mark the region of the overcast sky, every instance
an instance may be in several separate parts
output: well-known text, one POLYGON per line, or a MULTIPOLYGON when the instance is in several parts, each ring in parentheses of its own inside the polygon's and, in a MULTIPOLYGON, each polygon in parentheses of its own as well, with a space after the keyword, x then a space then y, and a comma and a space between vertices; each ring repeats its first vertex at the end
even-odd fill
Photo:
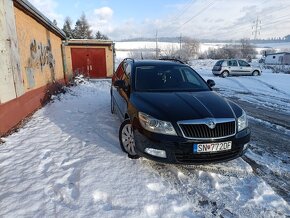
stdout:
POLYGON ((49 18, 57 21, 59 27, 62 28, 65 17, 69 16, 73 22, 73 28, 76 21, 84 11, 93 31, 99 30, 114 40, 126 39, 136 37, 155 37, 156 29, 158 32, 158 36, 180 36, 180 34, 199 39, 227 39, 254 38, 254 29, 253 27, 258 18, 258 31, 257 38, 283 37, 290 34, 290 0, 183 0, 29 0, 33 5, 49 18))

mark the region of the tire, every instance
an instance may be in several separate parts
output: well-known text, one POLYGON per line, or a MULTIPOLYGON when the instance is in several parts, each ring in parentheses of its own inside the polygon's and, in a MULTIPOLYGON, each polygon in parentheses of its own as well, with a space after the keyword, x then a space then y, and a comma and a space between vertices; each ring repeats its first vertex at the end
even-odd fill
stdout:
POLYGON ((252 76, 256 76, 260 75, 260 74, 256 69, 252 74, 252 76))
POLYGON ((224 78, 229 76, 229 72, 227 71, 223 71, 224 72, 220 75, 224 78))
POLYGON ((132 126, 129 119, 125 119, 127 120, 124 120, 119 129, 119 140, 121 148, 125 153, 127 153, 129 158, 135 159, 139 158, 139 157, 135 151, 135 144, 134 137, 133 133, 132 126))

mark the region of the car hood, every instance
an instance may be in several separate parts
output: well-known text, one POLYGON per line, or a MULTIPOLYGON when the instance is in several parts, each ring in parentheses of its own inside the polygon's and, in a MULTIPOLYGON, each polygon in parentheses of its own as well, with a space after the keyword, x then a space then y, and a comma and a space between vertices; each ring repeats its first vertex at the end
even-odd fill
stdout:
POLYGON ((131 101, 135 108, 139 111, 143 112, 152 116, 158 119, 166 121, 176 121, 198 119, 213 117, 214 118, 236 118, 234 110, 229 102, 220 96, 216 92, 210 91, 203 91, 201 92, 160 92, 156 93, 148 92, 136 92, 131 95, 131 101))

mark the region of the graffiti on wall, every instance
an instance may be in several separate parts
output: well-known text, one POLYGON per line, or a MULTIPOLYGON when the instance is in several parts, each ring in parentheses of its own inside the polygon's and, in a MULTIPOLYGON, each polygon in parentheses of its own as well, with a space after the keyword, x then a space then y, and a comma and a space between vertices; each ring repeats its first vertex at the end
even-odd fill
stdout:
POLYGON ((51 47, 51 43, 49 39, 47 40, 47 44, 45 45, 40 42, 38 42, 34 39, 33 39, 30 44, 30 56, 28 60, 28 68, 33 69, 35 69, 40 68, 42 72, 44 68, 48 66, 51 72, 52 81, 53 80, 55 80, 55 60, 53 56, 51 47))

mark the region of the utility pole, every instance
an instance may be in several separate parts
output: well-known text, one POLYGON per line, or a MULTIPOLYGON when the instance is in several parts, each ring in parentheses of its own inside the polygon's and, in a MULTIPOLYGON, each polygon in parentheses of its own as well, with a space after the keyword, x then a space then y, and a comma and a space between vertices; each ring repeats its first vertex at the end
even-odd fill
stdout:
POLYGON ((179 39, 180 43, 180 51, 181 53, 182 45, 182 34, 180 34, 180 41, 179 39))
POLYGON ((156 58, 157 60, 159 56, 158 51, 158 30, 156 30, 156 58))
POLYGON ((179 43, 180 43, 179 54, 179 59, 181 59, 181 55, 182 45, 182 34, 180 34, 180 38, 179 43))
POLYGON ((261 24, 261 20, 259 20, 258 16, 256 20, 256 21, 253 22, 253 24, 252 28, 254 31, 253 30, 252 35, 254 35, 254 40, 258 39, 257 38, 258 33, 260 36, 261 24))

